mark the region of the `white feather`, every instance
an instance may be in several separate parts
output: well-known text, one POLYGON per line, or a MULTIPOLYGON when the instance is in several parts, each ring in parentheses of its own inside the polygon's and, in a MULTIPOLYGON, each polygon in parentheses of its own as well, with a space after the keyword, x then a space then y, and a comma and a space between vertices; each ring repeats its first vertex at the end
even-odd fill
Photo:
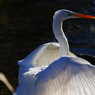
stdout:
POLYGON ((53 63, 47 68, 43 71, 36 75, 37 78, 35 82, 35 88, 36 94, 34 95, 95 95, 95 67, 91 65, 86 65, 87 61, 84 60, 79 58, 65 57, 63 57, 53 63), (81 63, 85 63, 83 64, 79 64, 81 63), (80 63, 79 62, 80 60, 80 63))
POLYGON ((68 57, 63 57, 59 59, 50 64, 48 67, 39 67, 31 68, 30 70, 23 74, 23 78, 22 82, 18 88, 20 92, 16 95, 27 95, 26 93, 28 92, 28 95, 91 95, 95 95, 95 67, 91 65, 85 64, 89 62, 80 58, 68 57), (34 72, 34 71, 38 71, 39 72, 34 72), (23 93, 22 91, 23 89, 23 93), (81 64, 82 63, 84 64, 81 64))
MULTIPOLYGON (((54 61, 58 59, 59 57, 60 59, 60 48, 59 43, 55 42, 49 42, 51 43, 47 43, 40 46, 26 57, 25 59, 18 61, 18 64, 23 67, 28 67, 26 68, 30 67, 28 68, 33 67, 46 66, 50 64, 54 61)), ((69 55, 67 56, 71 56, 76 57, 74 56, 78 57, 77 56, 70 52, 69 51, 69 55)))
POLYGON ((59 58, 60 56, 60 52, 59 54, 60 48, 60 47, 58 43, 54 42, 49 42, 51 43, 47 43, 40 46, 26 57, 26 58, 18 62, 19 65, 25 67, 30 67, 28 68, 33 67, 45 66, 46 64, 46 66, 53 62, 55 60, 59 58))

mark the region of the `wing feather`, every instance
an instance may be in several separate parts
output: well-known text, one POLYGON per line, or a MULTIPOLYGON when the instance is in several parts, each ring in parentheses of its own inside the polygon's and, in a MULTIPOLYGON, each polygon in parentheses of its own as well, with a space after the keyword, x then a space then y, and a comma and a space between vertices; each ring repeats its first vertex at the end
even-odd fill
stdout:
POLYGON ((40 56, 39 54, 39 58, 38 56, 35 63, 36 65, 37 66, 42 66, 46 65, 46 66, 53 62, 55 60, 59 58, 60 56, 59 52, 59 48, 60 48, 58 44, 53 43, 49 43, 49 44, 45 46, 43 51, 40 52, 42 52, 40 56))
POLYGON ((58 43, 52 42, 51 43, 47 43, 42 45, 35 50, 31 53, 24 59, 18 62, 19 65, 25 67, 29 67, 27 68, 34 67, 45 66, 46 65, 47 66, 54 61, 60 57, 60 52, 59 54, 60 48, 60 47, 58 43))
MULTIPOLYGON (((60 47, 58 43, 54 42, 49 42, 51 43, 47 43, 40 46, 26 57, 25 59, 18 61, 18 64, 23 67, 29 68, 34 67, 47 66, 51 64, 53 62, 59 58, 60 58, 60 47)), ((77 57, 77 56, 70 52, 69 53, 68 57, 69 56, 77 57)))
POLYGON ((87 61, 84 60, 80 58, 64 57, 54 62, 48 67, 44 70, 36 75, 37 79, 35 82, 36 95, 95 95, 95 68, 94 66, 85 64, 87 61), (80 64, 81 63, 83 64, 80 64))

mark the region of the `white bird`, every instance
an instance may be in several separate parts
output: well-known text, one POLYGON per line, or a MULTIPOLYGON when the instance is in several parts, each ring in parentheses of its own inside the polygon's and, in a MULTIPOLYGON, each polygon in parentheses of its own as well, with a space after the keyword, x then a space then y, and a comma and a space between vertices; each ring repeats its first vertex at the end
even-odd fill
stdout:
POLYGON ((19 86, 18 86, 14 95, 95 95, 95 67, 92 65, 87 61, 81 58, 76 57, 76 56, 71 57, 69 54, 69 47, 67 39, 62 29, 62 21, 72 18, 86 18, 95 19, 95 17, 90 16, 77 13, 67 10, 64 9, 56 11, 53 18, 53 31, 55 36, 58 41, 58 43, 51 43, 45 44, 41 46, 35 50, 29 55, 18 63, 20 67, 19 72, 19 86), (59 54, 59 46, 60 48, 60 56, 59 54), (57 49, 58 51, 56 51, 57 49))

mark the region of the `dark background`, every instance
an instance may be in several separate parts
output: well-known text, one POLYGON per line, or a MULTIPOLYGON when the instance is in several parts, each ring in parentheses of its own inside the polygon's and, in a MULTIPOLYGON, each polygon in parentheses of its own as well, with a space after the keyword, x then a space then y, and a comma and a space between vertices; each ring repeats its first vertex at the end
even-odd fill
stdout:
MULTIPOLYGON (((59 9, 68 9, 73 11, 91 15, 95 16, 95 0, 0 0, 0 72, 4 73, 15 89, 18 83, 17 82, 18 70, 17 61, 22 59, 26 56, 36 48, 40 45, 44 43, 52 41, 56 41, 53 34, 52 29, 52 20, 54 12, 59 9)), ((70 50, 75 53, 78 53, 95 55, 95 20, 83 19, 72 19, 65 21, 63 27, 66 35, 69 41, 70 46, 70 50)), ((6 87, 1 81, 0 83, 0 95, 11 95, 11 94, 6 87)))

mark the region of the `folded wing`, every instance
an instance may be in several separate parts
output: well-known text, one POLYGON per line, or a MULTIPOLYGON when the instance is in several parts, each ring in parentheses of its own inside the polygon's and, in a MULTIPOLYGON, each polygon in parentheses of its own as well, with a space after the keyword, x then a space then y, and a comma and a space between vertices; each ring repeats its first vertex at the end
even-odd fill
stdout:
POLYGON ((44 70, 36 75, 37 80, 35 82, 35 92, 36 94, 34 95, 95 95, 95 67, 91 65, 87 65, 89 62, 80 58, 64 57, 63 57, 58 60, 54 62, 48 67, 44 70))
MULTIPOLYGON (((18 64, 23 67, 31 68, 32 67, 47 66, 51 64, 51 63, 59 58, 60 58, 60 47, 58 43, 54 42, 49 42, 51 43, 47 43, 42 45, 35 50, 31 53, 24 59, 19 61, 18 64)), ((72 53, 70 51, 68 56, 77 57, 72 53)))
POLYGON ((60 47, 58 43, 52 42, 50 43, 44 44, 39 47, 31 53, 24 59, 18 62, 19 65, 23 67, 28 67, 28 68, 32 67, 47 66, 54 61, 60 57, 60 52, 59 54, 60 47))

